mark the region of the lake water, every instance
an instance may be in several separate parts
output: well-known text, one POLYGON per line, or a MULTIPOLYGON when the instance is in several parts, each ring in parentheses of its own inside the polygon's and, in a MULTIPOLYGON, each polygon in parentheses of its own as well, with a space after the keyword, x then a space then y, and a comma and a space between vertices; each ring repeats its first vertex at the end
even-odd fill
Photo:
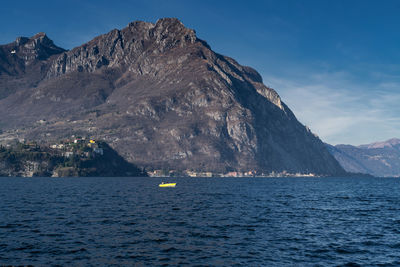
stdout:
POLYGON ((0 178, 0 265, 58 265, 81 266, 99 265, 103 266, 136 265, 200 265, 284 266, 379 265, 400 266, 400 180, 387 178, 205 178, 7 178, 0 178), (177 188, 158 188, 160 181, 177 181, 177 188))

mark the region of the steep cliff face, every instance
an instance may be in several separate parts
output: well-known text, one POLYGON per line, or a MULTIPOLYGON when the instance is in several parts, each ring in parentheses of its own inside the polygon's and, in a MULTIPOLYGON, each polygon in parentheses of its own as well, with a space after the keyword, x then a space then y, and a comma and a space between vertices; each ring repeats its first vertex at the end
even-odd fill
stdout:
POLYGON ((265 86, 260 75, 250 67, 242 66, 232 59, 213 52, 207 43, 197 38, 194 30, 188 29, 178 19, 160 19, 157 23, 133 22, 121 30, 114 30, 70 51, 57 51, 46 60, 45 71, 37 84, 27 85, 23 90, 8 95, 0 101, 0 112, 5 115, 0 120, 4 130, 3 138, 11 136, 12 130, 18 128, 18 135, 31 139, 47 139, 65 137, 72 134, 92 136, 106 140, 128 160, 142 167, 158 169, 197 170, 222 172, 232 170, 284 171, 333 175, 341 175, 344 171, 326 149, 323 143, 299 122, 273 89, 265 86))

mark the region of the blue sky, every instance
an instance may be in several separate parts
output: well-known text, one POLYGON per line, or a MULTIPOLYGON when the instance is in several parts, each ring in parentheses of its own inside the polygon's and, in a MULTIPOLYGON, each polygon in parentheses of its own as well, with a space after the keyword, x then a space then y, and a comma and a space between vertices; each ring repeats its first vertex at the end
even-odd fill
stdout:
POLYGON ((166 1, 128 1, 116 0, 110 1, 98 0, 76 1, 23 1, 2 1, 0 21, 0 43, 10 43, 18 36, 31 36, 38 32, 46 32, 57 45, 70 49, 114 28, 124 28, 130 21, 141 20, 154 22, 160 17, 177 17, 188 27, 195 29, 199 37, 207 41, 215 51, 234 58, 241 64, 252 66, 263 76, 265 84, 275 88, 303 124, 309 126, 323 141, 331 143, 361 144, 400 136, 400 15, 400 1, 305 0, 301 1, 212 1, 206 0, 166 1))

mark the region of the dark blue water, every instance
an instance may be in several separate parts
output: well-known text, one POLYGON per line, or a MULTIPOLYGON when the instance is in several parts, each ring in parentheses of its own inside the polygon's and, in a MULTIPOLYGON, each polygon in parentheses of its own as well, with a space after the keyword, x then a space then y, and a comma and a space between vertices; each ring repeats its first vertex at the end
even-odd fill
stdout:
POLYGON ((361 178, 272 178, 215 179, 205 178, 167 179, 179 182, 176 188, 158 188, 159 178, 0 178, 0 265, 64 265, 77 266, 100 265, 200 265, 285 266, 378 265, 395 266, 400 265, 400 179, 361 178))

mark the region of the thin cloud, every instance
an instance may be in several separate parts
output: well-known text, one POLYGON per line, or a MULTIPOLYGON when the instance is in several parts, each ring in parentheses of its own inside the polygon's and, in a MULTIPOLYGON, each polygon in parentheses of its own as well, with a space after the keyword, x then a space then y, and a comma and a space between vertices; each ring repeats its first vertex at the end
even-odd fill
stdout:
POLYGON ((314 73, 310 75, 304 74, 304 78, 289 79, 280 77, 264 76, 266 83, 277 90, 283 100, 294 112, 299 120, 310 128, 324 141, 332 144, 347 143, 355 145, 388 139, 394 137, 400 137, 400 109, 398 104, 400 100, 400 82, 390 81, 382 83, 370 84, 370 88, 365 88, 365 86, 351 80, 351 74, 344 72, 336 72, 334 73, 314 73))

